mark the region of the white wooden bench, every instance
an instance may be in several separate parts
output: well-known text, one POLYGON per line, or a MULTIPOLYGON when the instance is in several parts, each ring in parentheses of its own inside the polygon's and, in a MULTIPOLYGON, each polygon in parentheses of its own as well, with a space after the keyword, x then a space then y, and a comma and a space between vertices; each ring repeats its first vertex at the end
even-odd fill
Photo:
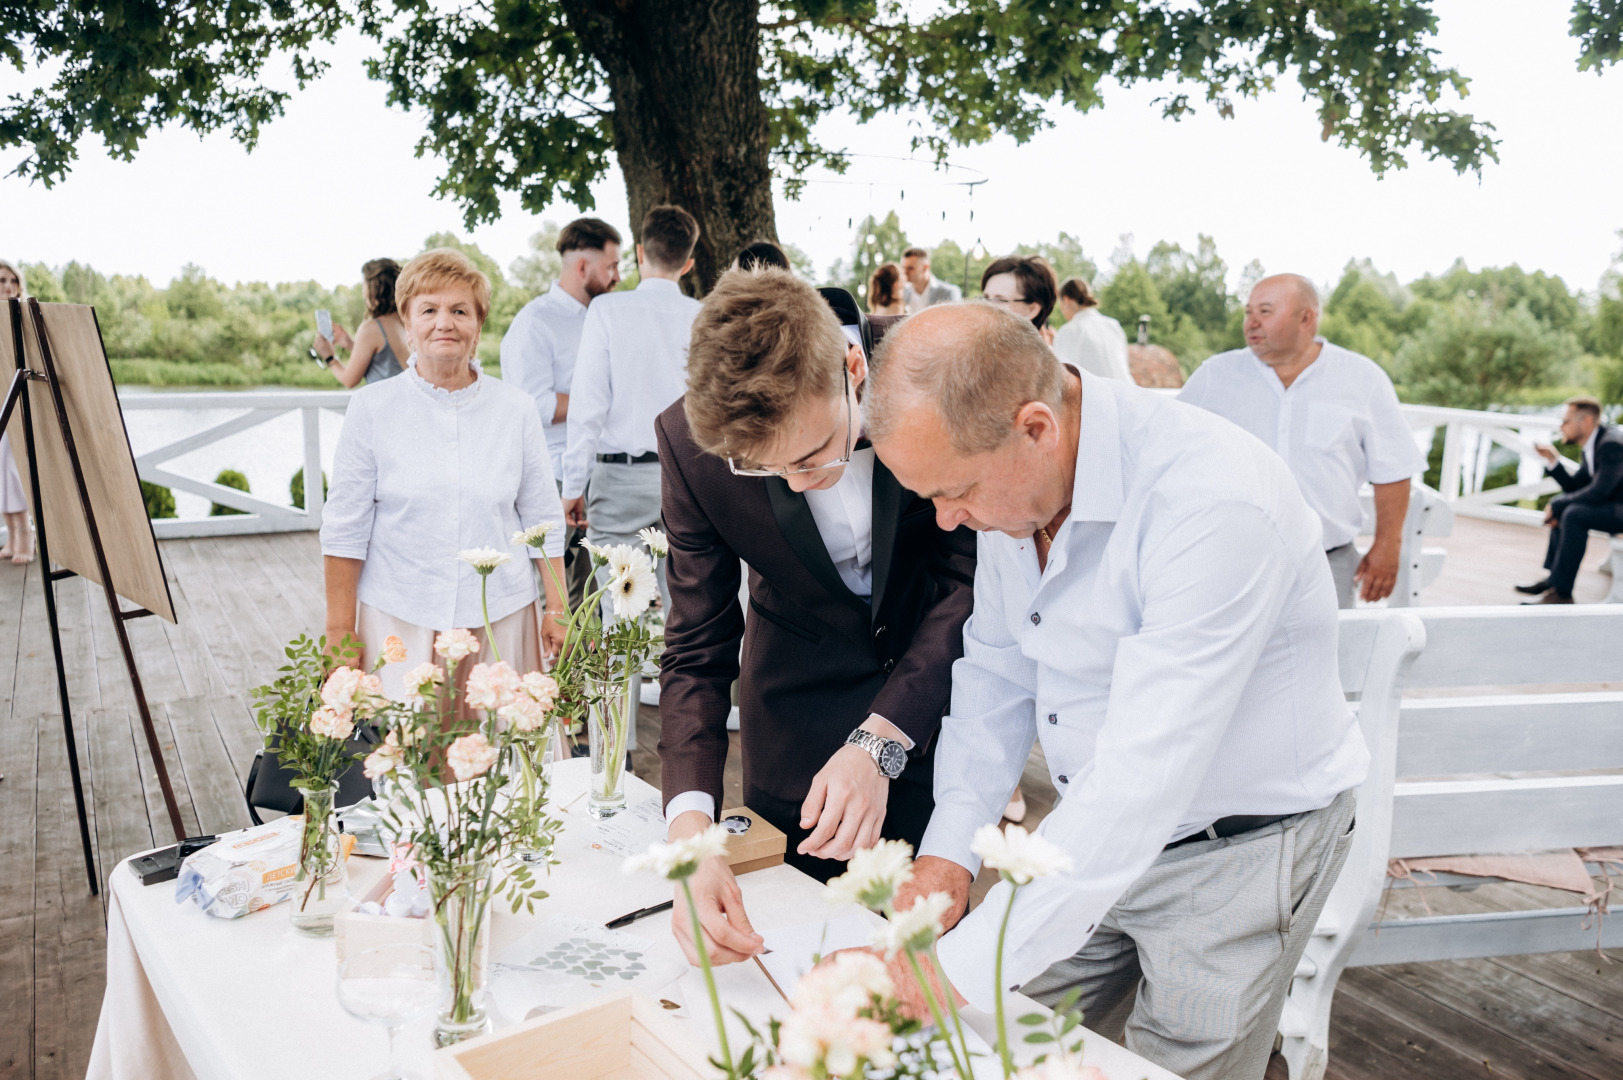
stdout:
POLYGON ((1349 698, 1359 698, 1359 719, 1372 754, 1371 774, 1359 794, 1356 841, 1296 973, 1281 1021, 1282 1048, 1292 1080, 1322 1080, 1326 1064, 1331 998, 1345 967, 1623 946, 1623 918, 1605 919, 1598 929, 1583 906, 1482 914, 1432 916, 1374 922, 1392 858, 1543 851, 1623 843, 1623 692, 1538 692, 1542 687, 1623 681, 1623 608, 1589 605, 1572 607, 1437 608, 1390 614, 1370 610, 1342 613, 1341 673, 1349 698), (1401 698, 1402 689, 1482 687, 1479 696, 1401 698))
POLYGON ((1623 535, 1615 535, 1610 537, 1610 564, 1612 580, 1612 586, 1605 603, 1623 604, 1623 535))
MULTIPOLYGON (((1404 524, 1402 550, 1398 576, 1386 606, 1403 607, 1418 605, 1421 590, 1435 581, 1440 574, 1447 554, 1446 549, 1424 546, 1425 538, 1451 536, 1454 519, 1453 510, 1440 494, 1417 479, 1412 482, 1411 496, 1404 524)), ((1359 494, 1365 521, 1363 532, 1373 534, 1375 522, 1372 490, 1367 488, 1359 494)))

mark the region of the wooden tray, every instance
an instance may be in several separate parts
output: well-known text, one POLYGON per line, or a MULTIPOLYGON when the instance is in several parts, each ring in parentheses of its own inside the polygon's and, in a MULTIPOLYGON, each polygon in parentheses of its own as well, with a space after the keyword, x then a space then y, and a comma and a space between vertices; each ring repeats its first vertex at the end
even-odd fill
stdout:
POLYGON ((642 995, 630 992, 543 1016, 503 1032, 482 1036, 436 1051, 435 1060, 440 1080, 557 1080, 707 1080, 717 1074, 706 1062, 706 1053, 690 1044, 685 1034, 657 1003, 642 995))

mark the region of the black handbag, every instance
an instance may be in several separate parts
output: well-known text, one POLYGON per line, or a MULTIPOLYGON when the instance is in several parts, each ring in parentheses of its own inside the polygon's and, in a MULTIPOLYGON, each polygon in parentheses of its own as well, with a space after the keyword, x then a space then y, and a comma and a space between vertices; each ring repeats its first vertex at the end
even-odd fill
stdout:
MULTIPOLYGON (((258 810, 268 810, 292 815, 302 813, 304 800, 301 792, 291 784, 295 774, 281 766, 272 746, 257 751, 245 785, 245 794, 250 818, 257 825, 263 823, 258 810)), ((338 777, 339 791, 334 805, 346 808, 371 796, 374 792, 372 781, 365 776, 361 760, 357 759, 338 777)), ((349 753, 363 757, 381 741, 377 730, 370 725, 361 724, 356 727, 346 745, 349 753)))

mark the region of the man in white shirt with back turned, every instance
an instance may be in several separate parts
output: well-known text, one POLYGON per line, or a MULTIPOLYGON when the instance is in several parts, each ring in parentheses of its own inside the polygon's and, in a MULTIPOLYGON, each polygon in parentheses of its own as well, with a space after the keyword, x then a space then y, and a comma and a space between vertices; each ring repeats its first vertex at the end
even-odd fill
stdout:
MULTIPOLYGON (((1061 800, 1039 831, 1071 856, 1072 868, 1022 887, 1011 910, 1002 981, 1050 1004, 1075 986, 1086 1014, 1100 1018, 1137 985, 1126 1046, 1189 1080, 1261 1078, 1292 974, 1350 844, 1356 787, 1366 774, 1369 756, 1338 683, 1336 602, 1317 521, 1280 458, 1223 420, 1146 390, 1060 366, 1031 324, 986 305, 955 305, 917 314, 890 332, 874 366, 865 416, 877 455, 907 488, 933 500, 941 528, 966 524, 980 532, 974 603, 936 753, 935 810, 898 909, 933 891, 952 897, 938 953, 953 990, 980 1008, 992 1008, 998 933, 1011 888, 1000 882, 976 911, 962 916, 979 861, 969 850, 975 830, 997 821, 1038 737, 1061 800)), ((891 971, 915 1011, 922 995, 902 964, 891 971)))
MULTIPOLYGON (((612 291, 619 282, 620 233, 612 226, 598 218, 582 217, 571 222, 559 233, 560 277, 549 289, 529 302, 516 314, 501 342, 502 376, 530 394, 537 404, 553 469, 561 495, 569 400, 579 343, 589 304, 594 297, 612 291)), ((565 544, 565 574, 572 603, 579 603, 592 561, 578 546, 579 530, 570 530, 565 544)))
POLYGON ((1254 286, 1246 304, 1245 333, 1248 347, 1212 356, 1193 373, 1179 397, 1238 424, 1282 455, 1323 525, 1325 547, 1342 609, 1355 607, 1355 584, 1366 602, 1382 600, 1392 593, 1398 571, 1412 476, 1425 468, 1425 460, 1403 418, 1391 379, 1374 361, 1318 338, 1319 298, 1313 283, 1297 274, 1266 277, 1254 286), (1354 542, 1364 524, 1359 489, 1367 480, 1373 484, 1376 522, 1373 543, 1361 560, 1354 542))
MULTIPOLYGON (((639 544, 638 530, 660 523, 661 476, 654 423, 660 412, 683 395, 689 334, 701 304, 681 292, 678 282, 692 267, 699 226, 691 215, 678 206, 654 206, 644 217, 636 250, 641 282, 634 291, 605 293, 590 303, 581 334, 571 401, 562 490, 566 520, 571 528, 584 528, 592 545, 639 544)), ((660 593, 667 597, 663 564, 659 568, 660 593)))

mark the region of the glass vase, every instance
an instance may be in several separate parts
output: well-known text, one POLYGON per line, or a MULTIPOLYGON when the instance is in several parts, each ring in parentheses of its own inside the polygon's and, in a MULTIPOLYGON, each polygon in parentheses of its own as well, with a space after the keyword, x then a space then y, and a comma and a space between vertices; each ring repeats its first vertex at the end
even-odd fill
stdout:
MULTIPOLYGON (((536 825, 540 825, 549 784, 553 724, 549 722, 541 729, 515 741, 513 747, 515 757, 511 790, 514 798, 526 804, 536 825)), ((552 855, 551 845, 534 839, 521 838, 515 846, 515 855, 524 862, 539 866, 549 863, 552 855)))
POLYGON ((490 909, 493 887, 493 864, 482 860, 427 870, 427 880, 435 929, 435 953, 443 994, 435 1025, 435 1045, 442 1048, 490 1031, 491 1024, 486 1008, 488 969, 490 909))
POLYGON ((306 935, 321 937, 334 934, 334 916, 348 903, 347 870, 340 849, 340 838, 334 808, 338 785, 334 783, 325 788, 303 790, 304 804, 301 845, 289 918, 294 929, 306 935))
POLYGON ((590 757, 590 771, 587 813, 598 819, 613 817, 626 807, 625 777, 631 708, 629 688, 625 681, 603 682, 595 686, 587 721, 590 757))

